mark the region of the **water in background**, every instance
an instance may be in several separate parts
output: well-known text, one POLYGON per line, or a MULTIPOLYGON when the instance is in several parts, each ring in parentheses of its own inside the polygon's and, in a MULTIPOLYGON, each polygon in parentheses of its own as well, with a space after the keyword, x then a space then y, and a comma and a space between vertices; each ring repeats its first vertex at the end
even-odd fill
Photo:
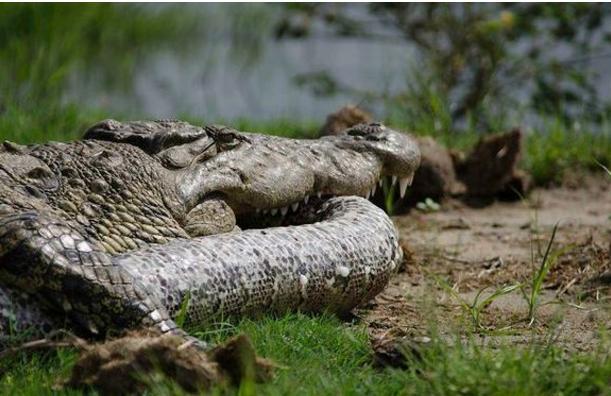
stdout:
MULTIPOLYGON (((201 41, 201 46, 180 58, 174 53, 152 53, 140 66, 131 87, 123 91, 108 91, 93 79, 74 77, 68 98, 93 107, 105 109, 118 114, 137 114, 147 118, 197 117, 210 122, 243 118, 262 120, 285 118, 296 120, 322 120, 326 114, 347 103, 359 104, 363 99, 357 95, 340 94, 330 97, 320 97, 294 83, 294 77, 299 74, 326 70, 333 76, 339 77, 344 84, 362 91, 397 93, 405 89, 408 66, 417 65, 417 50, 400 42, 373 42, 350 38, 282 40, 265 39, 257 60, 245 63, 235 57, 236 47, 233 43, 226 25, 235 17, 236 5, 208 4, 193 6, 196 12, 201 12, 206 25, 204 37, 193 39, 201 41)), ((611 67, 610 58, 603 58, 589 65, 600 75, 599 89, 603 97, 609 97, 611 92, 610 79, 606 78, 611 67)), ((272 5, 259 4, 267 14, 265 26, 252 26, 261 35, 270 33, 277 9, 272 5)), ((376 103, 365 103, 366 107, 381 115, 376 103)))
MULTIPOLYGON (((279 10, 273 5, 258 4, 255 14, 264 12, 263 25, 252 24, 249 28, 263 37, 261 50, 255 60, 243 62, 235 53, 243 50, 232 39, 228 24, 236 22, 236 11, 244 10, 246 19, 253 10, 243 5, 200 4, 192 7, 194 12, 201 13, 205 28, 194 50, 182 57, 173 52, 153 53, 140 63, 132 85, 125 90, 111 91, 89 74, 72 78, 67 101, 74 101, 91 107, 104 109, 117 114, 137 114, 147 118, 197 117, 210 122, 243 118, 262 120, 285 118, 296 120, 319 120, 331 111, 347 103, 359 103, 364 99, 355 95, 340 94, 324 98, 315 95, 309 90, 295 84, 294 77, 299 74, 326 70, 333 76, 340 76, 342 83, 360 90, 395 93, 405 89, 406 64, 416 51, 401 43, 373 43, 356 39, 331 39, 309 38, 297 40, 273 40, 271 32, 279 10)), ((376 110, 376 103, 364 103, 369 109, 376 110)))

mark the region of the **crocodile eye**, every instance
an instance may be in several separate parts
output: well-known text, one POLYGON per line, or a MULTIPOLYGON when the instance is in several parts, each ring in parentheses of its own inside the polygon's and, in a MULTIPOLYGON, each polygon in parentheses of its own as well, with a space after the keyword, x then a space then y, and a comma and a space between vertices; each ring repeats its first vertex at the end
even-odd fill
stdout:
POLYGON ((221 151, 225 151, 230 150, 240 145, 241 141, 235 134, 231 133, 224 133, 217 137, 216 142, 217 150, 221 151))
POLYGON ((233 129, 227 127, 219 126, 210 126, 206 128, 208 134, 214 141, 216 145, 218 151, 223 151, 230 150, 236 147, 245 141, 249 141, 249 139, 242 135, 237 131, 233 129))

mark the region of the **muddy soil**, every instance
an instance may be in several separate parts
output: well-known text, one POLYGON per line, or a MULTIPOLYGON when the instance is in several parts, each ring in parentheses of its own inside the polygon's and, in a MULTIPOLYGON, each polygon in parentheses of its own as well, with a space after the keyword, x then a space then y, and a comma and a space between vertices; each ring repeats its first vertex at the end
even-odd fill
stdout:
POLYGON ((427 213, 413 209, 409 214, 394 217, 406 255, 405 268, 371 304, 356 313, 368 324, 374 340, 391 334, 426 341, 432 332, 449 336, 474 332, 486 342, 530 343, 536 340, 544 342, 552 337, 569 350, 585 350, 597 348, 602 332, 611 330, 611 179, 580 177, 577 182, 560 188, 534 190, 526 200, 512 203, 498 202, 484 208, 471 208, 460 202, 444 202, 439 211, 427 213), (469 305, 483 289, 481 300, 503 286, 519 284, 530 285, 543 256, 555 224, 559 226, 550 252, 561 254, 545 278, 534 322, 529 319, 527 302, 519 289, 496 299, 482 312, 477 326, 460 300, 469 305))

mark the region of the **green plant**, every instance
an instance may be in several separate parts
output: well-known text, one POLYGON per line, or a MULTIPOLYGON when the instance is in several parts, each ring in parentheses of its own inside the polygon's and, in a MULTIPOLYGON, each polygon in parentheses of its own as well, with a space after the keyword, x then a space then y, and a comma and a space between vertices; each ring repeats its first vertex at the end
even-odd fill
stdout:
POLYGON ((384 204, 385 210, 389 215, 393 215, 394 211, 395 199, 396 183, 388 183, 385 179, 382 183, 382 189, 384 197, 384 204))
POLYGON ((150 55, 152 48, 165 48, 179 51, 193 45, 193 40, 184 40, 198 31, 200 25, 197 16, 174 6, 159 8, 145 7, 138 5, 95 4, 1 4, 0 9, 0 71, 4 77, 0 82, 3 94, 0 105, 18 105, 32 110, 43 104, 61 104, 69 79, 79 72, 85 77, 89 75, 99 77, 105 85, 125 86, 131 79, 143 57, 150 55), (175 46, 178 40, 184 45, 175 46))
POLYGON ((181 304, 178 312, 175 319, 176 324, 180 327, 184 327, 185 321, 186 323, 186 318, 188 311, 191 295, 190 291, 187 291, 181 302, 181 304))
POLYGON ((527 283, 530 289, 527 291, 525 287, 519 287, 528 306, 528 314, 527 318, 530 327, 534 323, 537 310, 541 304, 540 301, 540 296, 544 281, 559 257, 572 247, 571 246, 567 246, 562 249, 552 251, 552 247, 559 224, 557 222, 553 228, 551 236, 548 242, 543 256, 538 266, 534 270, 531 280, 527 283))
MULTIPOLYGON (((243 320, 235 323, 236 332, 245 333, 251 338, 259 355, 270 359, 285 368, 277 371, 275 379, 270 383, 254 385, 257 394, 270 395, 302 394, 315 396, 343 394, 348 395, 449 395, 456 394, 479 395, 558 395, 608 395, 609 379, 611 375, 611 358, 608 352, 609 340, 602 334, 600 348, 587 352, 566 353, 558 344, 546 345, 532 343, 516 347, 512 343, 500 341, 492 346, 482 343, 476 337, 445 339, 433 336, 427 346, 407 354, 407 370, 377 369, 371 365, 371 347, 365 326, 347 325, 331 315, 315 316, 292 314, 279 317, 264 317, 257 320, 243 320)), ((61 356, 54 352, 40 353, 21 353, 0 362, 0 394, 37 395, 43 394, 78 395, 92 393, 75 390, 50 390, 59 379, 67 377, 77 356, 75 349, 65 349, 61 356)), ((147 395, 185 394, 173 382, 158 383, 147 395)), ((236 394, 239 390, 219 390, 212 394, 236 394)))
POLYGON ((607 167, 598 161, 596 159, 595 161, 597 164, 598 165, 610 176, 611 176, 611 170, 607 167))
POLYGON ((611 8, 600 4, 568 4, 560 6, 555 4, 419 4, 374 3, 365 5, 292 4, 285 6, 276 27, 276 37, 297 39, 320 34, 319 24, 326 25, 326 34, 376 43, 399 43, 397 51, 409 51, 412 62, 406 62, 405 87, 402 91, 390 90, 384 83, 377 89, 367 90, 356 84, 350 84, 339 74, 322 69, 298 75, 295 81, 318 95, 331 95, 339 93, 382 103, 387 107, 391 101, 406 111, 421 113, 435 112, 440 108, 448 108, 453 126, 466 122, 486 130, 496 126, 499 119, 509 120, 507 113, 520 118, 526 111, 537 117, 545 113, 560 117, 566 125, 579 118, 597 121, 608 112, 608 101, 600 96, 596 86, 596 75, 583 66, 592 58, 608 54, 607 23, 611 8), (554 50, 561 47, 565 51, 560 55, 554 50), (442 101, 431 102, 431 94, 442 101))
POLYGON ((482 311, 497 299, 502 296, 513 292, 521 287, 521 284, 508 285, 495 289, 492 293, 480 300, 483 294, 489 287, 486 287, 479 290, 472 301, 469 301, 464 298, 452 287, 442 279, 438 278, 437 283, 457 301, 465 313, 468 314, 471 320, 474 330, 477 331, 485 330, 481 323, 482 311))

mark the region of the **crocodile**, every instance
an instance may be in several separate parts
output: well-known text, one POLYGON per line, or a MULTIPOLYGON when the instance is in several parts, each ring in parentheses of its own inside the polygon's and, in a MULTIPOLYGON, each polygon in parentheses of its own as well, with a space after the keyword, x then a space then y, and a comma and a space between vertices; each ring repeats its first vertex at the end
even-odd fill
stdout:
POLYGON ((201 325, 222 317, 292 310, 346 312, 380 292, 402 259, 396 228, 385 213, 366 199, 384 177, 392 178, 403 189, 410 184, 419 162, 419 149, 411 137, 378 123, 356 125, 342 134, 309 141, 239 131, 218 125, 201 127, 175 120, 120 122, 106 119, 88 129, 82 140, 25 146, 10 142, 0 145, 0 337, 31 329, 35 334, 66 327, 92 338, 108 336, 109 332, 141 327, 186 335, 174 319, 181 314, 181 325, 201 325))

